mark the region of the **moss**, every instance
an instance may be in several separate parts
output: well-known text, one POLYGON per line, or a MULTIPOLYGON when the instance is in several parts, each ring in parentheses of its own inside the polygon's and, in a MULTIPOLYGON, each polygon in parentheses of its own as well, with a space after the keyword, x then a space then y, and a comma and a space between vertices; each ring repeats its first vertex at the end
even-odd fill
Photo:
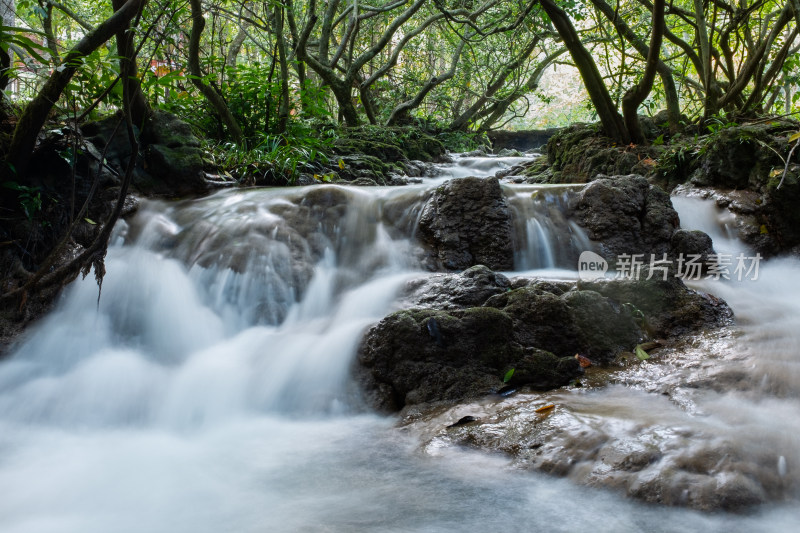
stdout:
POLYGON ((446 152, 443 142, 433 136, 413 127, 395 127, 363 126, 354 128, 341 128, 338 132, 338 137, 334 142, 334 149, 336 153, 343 155, 367 155, 377 157, 380 161, 388 163, 406 160, 434 161, 446 152))
MULTIPOLYGON (((548 161, 551 166, 549 174, 543 175, 542 170, 537 173, 538 182, 559 183, 585 183, 594 179, 598 174, 613 175, 624 175, 635 173, 646 175, 652 174, 655 168, 655 162, 662 148, 642 145, 621 146, 609 138, 602 135, 596 124, 577 124, 560 131, 550 138, 547 145, 548 161)), ((532 169, 531 173, 538 172, 532 169)))

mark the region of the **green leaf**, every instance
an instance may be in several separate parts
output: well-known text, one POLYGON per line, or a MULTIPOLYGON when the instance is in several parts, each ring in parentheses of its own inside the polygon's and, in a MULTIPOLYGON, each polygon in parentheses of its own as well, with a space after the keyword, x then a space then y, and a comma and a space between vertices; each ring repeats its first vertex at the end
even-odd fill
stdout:
POLYGON ((513 376, 515 371, 515 368, 511 368, 504 376, 503 381, 503 383, 508 383, 513 376))
POLYGON ((797 132, 790 136, 788 142, 791 143, 797 141, 799 138, 800 140, 800 131, 797 132))
POLYGON ((643 349, 642 349, 641 345, 637 345, 635 349, 635 354, 637 358, 643 361, 646 360, 650 358, 649 354, 643 349))
POLYGON ((96 225, 97 223, 89 218, 88 217, 83 219, 88 223, 92 225, 96 225))

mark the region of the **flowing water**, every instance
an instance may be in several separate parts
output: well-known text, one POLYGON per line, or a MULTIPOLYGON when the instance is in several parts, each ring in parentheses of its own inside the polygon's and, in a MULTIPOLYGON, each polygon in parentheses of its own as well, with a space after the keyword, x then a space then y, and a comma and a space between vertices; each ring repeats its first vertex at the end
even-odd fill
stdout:
MULTIPOLYGON (((134 220, 117 228, 99 303, 96 285, 88 279, 71 284, 59 305, 0 366, 0 526, 3 533, 76 532, 487 531, 524 528, 535 531, 787 531, 800 517, 792 505, 776 504, 742 517, 642 505, 607 491, 581 488, 567 480, 516 471, 504 458, 452 448, 425 455, 415 439, 393 428, 395 420, 365 412, 349 378, 349 367, 363 330, 395 308, 397 295, 407 280, 419 276, 423 251, 413 236, 423 202, 443 179, 471 174, 488 175, 519 162, 513 158, 466 158, 444 169, 443 177, 410 187, 361 189, 324 186, 307 189, 227 191, 199 200, 173 203, 147 202, 134 220)), ((792 320, 799 310, 796 262, 775 261, 763 266, 759 282, 708 287, 730 302, 743 322, 742 357, 754 356, 748 372, 758 383, 757 397, 721 396, 705 416, 725 428, 739 420, 748 431, 759 430, 765 445, 787 450, 774 460, 785 476, 799 465, 797 411, 798 371, 794 347, 800 334, 792 320)), ((576 254, 590 245, 581 231, 561 215, 568 188, 506 187, 515 216, 516 269, 574 269, 576 254)))

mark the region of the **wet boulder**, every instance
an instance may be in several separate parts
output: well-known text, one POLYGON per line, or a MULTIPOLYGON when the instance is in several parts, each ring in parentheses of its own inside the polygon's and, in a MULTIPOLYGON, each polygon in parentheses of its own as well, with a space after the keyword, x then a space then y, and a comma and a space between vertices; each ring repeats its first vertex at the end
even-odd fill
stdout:
POLYGON ((368 403, 382 411, 395 411, 408 406, 436 402, 458 402, 496 392, 504 386, 503 378, 512 367, 511 385, 543 390, 562 386, 581 373, 576 353, 599 365, 611 363, 623 352, 630 352, 648 338, 676 336, 726 324, 731 320, 731 311, 722 300, 690 290, 677 278, 655 279, 627 280, 606 280, 587 282, 532 280, 525 284, 516 279, 512 282, 480 265, 458 274, 432 276, 427 280, 410 282, 404 304, 414 307, 392 313, 368 330, 359 348, 354 370, 368 403))
POLYGON ((511 282, 507 277, 499 273, 494 272, 484 265, 477 265, 457 274, 439 274, 409 281, 406 286, 404 299, 410 306, 429 307, 445 310, 481 306, 491 297, 510 290, 511 282))
POLYGON ((645 266, 638 280, 610 280, 578 281, 578 288, 596 292, 613 300, 629 306, 644 322, 646 330, 653 336, 672 337, 709 328, 716 327, 729 323, 733 317, 733 312, 723 300, 712 295, 689 289, 673 270, 668 270, 666 277, 660 272, 653 272, 652 277, 649 269, 645 266))
POLYGON ((672 205, 668 194, 658 187, 650 185, 642 175, 600 176, 581 190, 571 203, 570 207, 573 217, 587 232, 589 238, 600 243, 601 254, 609 259, 624 254, 644 254, 647 259, 654 253, 659 259, 663 254, 670 252, 673 234, 679 225, 679 217, 672 205))
POLYGON ((410 405, 442 401, 457 401, 496 392, 504 386, 503 376, 514 367, 515 385, 528 384, 546 389, 563 385, 580 373, 580 366, 574 358, 559 358, 549 352, 521 346, 514 338, 514 321, 507 313, 492 307, 476 307, 461 310, 441 311, 430 309, 404 310, 391 314, 369 330, 360 348, 356 372, 369 404, 384 411, 394 411, 410 405))
POLYGON ((710 256, 715 253, 713 247, 712 239, 706 233, 696 230, 686 230, 680 229, 673 234, 671 240, 671 251, 673 256, 699 256, 703 262, 708 261, 710 256))
POLYGON ((450 181, 438 187, 423 209, 419 225, 419 234, 422 240, 431 250, 430 266, 435 269, 462 270, 481 263, 495 270, 509 270, 513 268, 512 226, 510 209, 497 179, 469 177, 450 181))
POLYGON ((569 357, 579 353, 597 362, 609 362, 621 352, 629 350, 637 344, 643 335, 630 309, 594 291, 573 289, 559 294, 559 288, 540 284, 534 284, 490 298, 485 305, 499 308, 511 316, 514 323, 514 339, 524 346, 533 346, 561 357, 569 357))

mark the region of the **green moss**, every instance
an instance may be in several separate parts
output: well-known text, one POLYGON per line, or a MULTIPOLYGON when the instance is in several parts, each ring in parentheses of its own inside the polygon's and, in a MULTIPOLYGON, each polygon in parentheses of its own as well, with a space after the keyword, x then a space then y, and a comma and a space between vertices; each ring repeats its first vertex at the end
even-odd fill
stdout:
POLYGON ((356 155, 363 154, 376 157, 383 162, 395 162, 403 160, 413 160, 432 161, 445 154, 445 146, 439 139, 416 128, 410 127, 397 127, 361 126, 354 128, 342 128, 338 130, 338 136, 334 143, 334 149, 338 154, 347 155, 356 155))

